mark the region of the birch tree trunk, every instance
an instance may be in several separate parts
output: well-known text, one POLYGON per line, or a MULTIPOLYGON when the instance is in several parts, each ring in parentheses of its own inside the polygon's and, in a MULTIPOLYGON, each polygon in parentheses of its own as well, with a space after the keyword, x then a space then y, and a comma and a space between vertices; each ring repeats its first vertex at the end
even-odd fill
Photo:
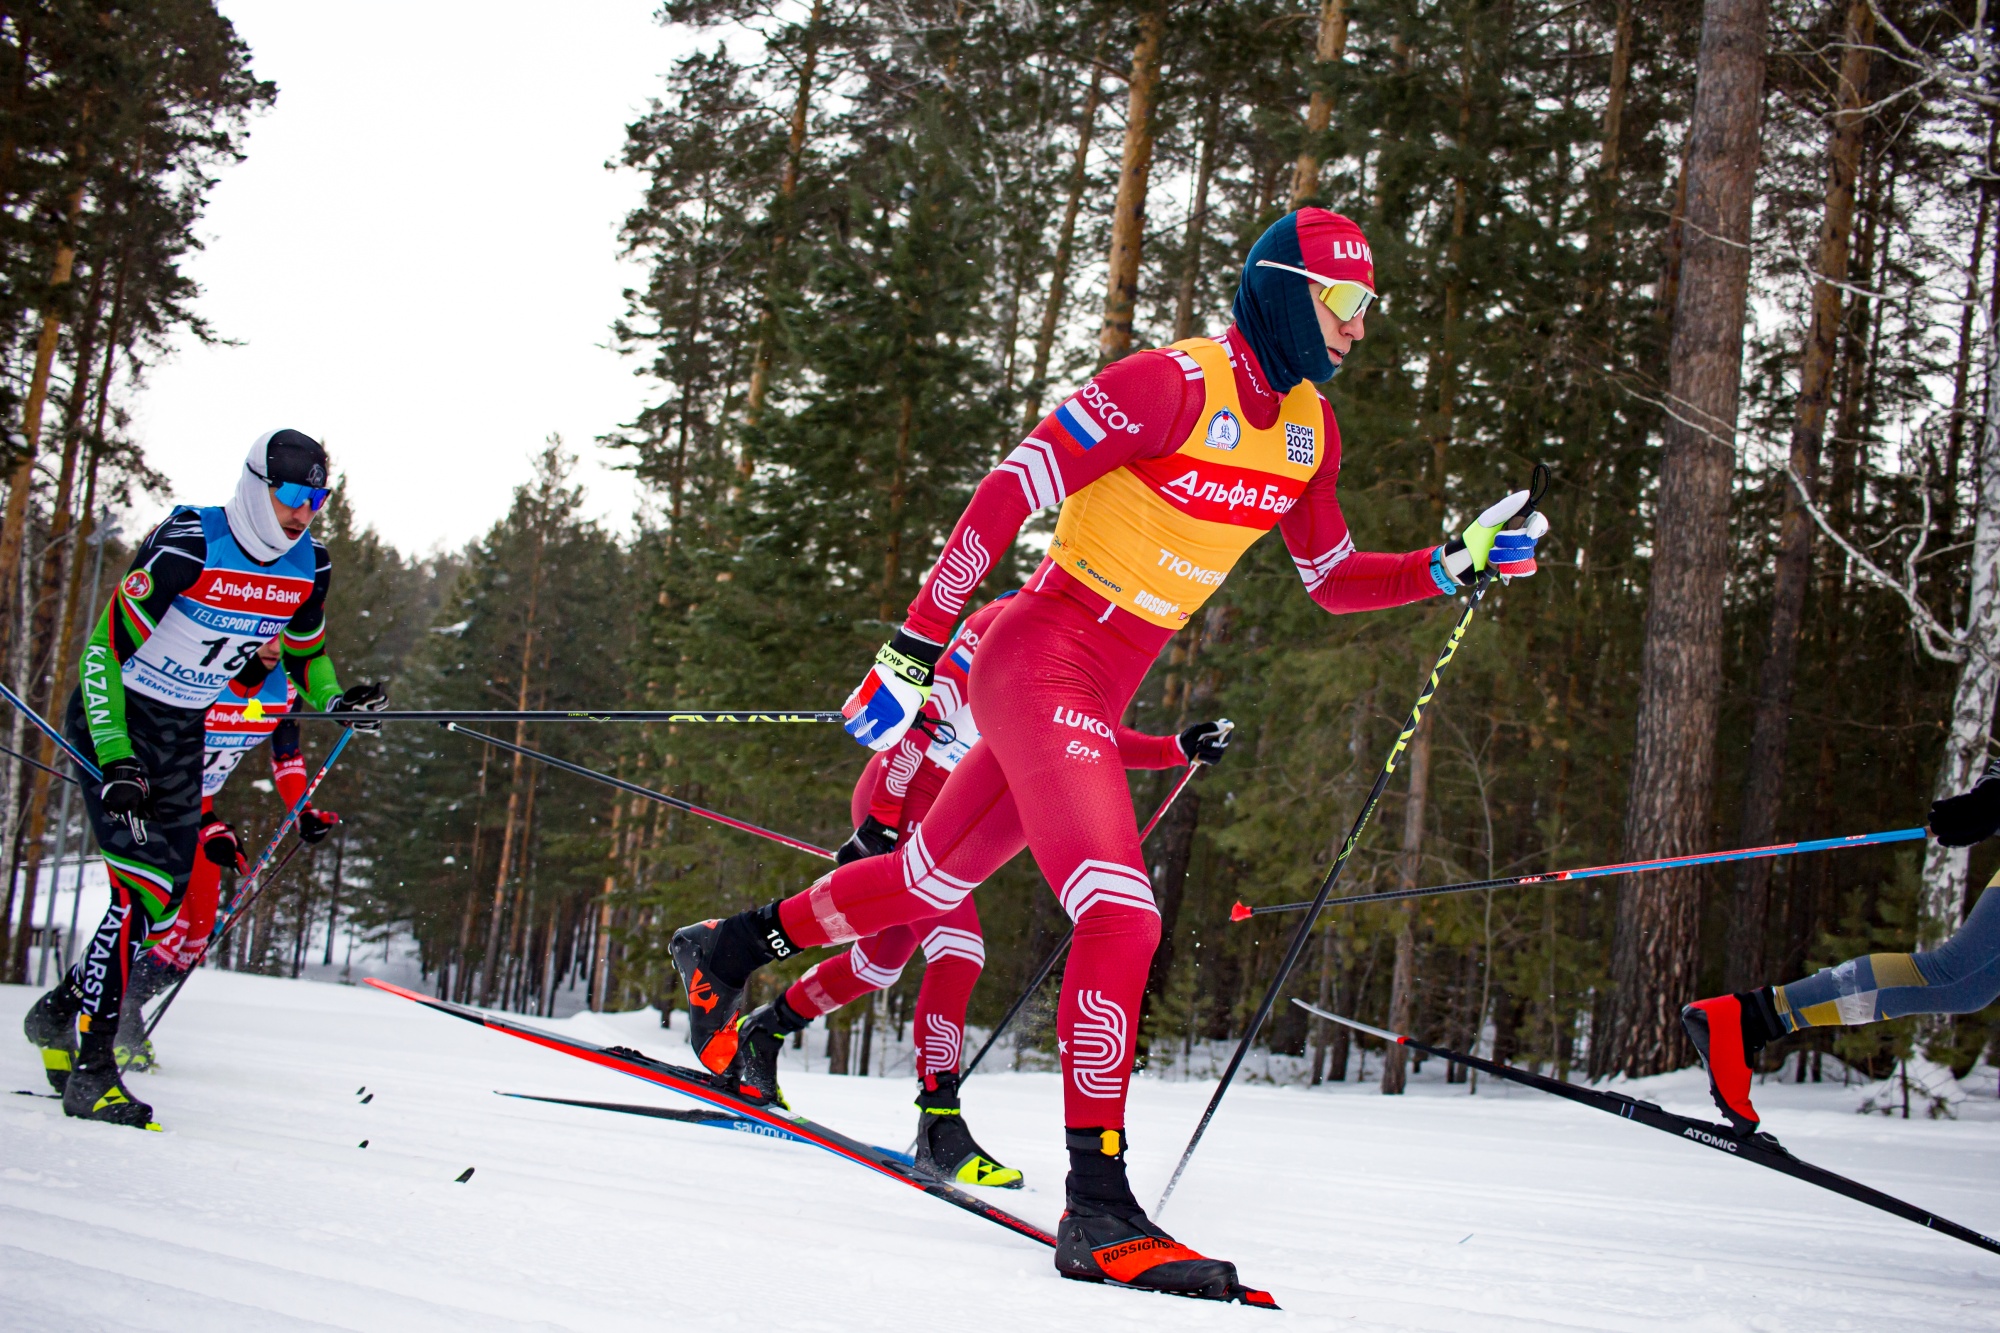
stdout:
MULTIPOLYGON (((1976 461, 1977 494, 1967 607, 1964 625, 1966 655, 1954 694, 1951 717, 1934 792, 1939 798, 1968 790, 1985 762, 1996 700, 2000 698, 2000 328, 1992 328, 1988 337, 1986 406, 1976 461)), ((1966 900, 1969 848, 1947 848, 1928 840, 1922 875, 1921 932, 1932 942, 1951 932, 1962 919, 1966 900)))
MULTIPOLYGON (((1729 486, 1733 473, 1749 263, 1748 247, 1760 136, 1768 33, 1767 0, 1708 0, 1704 13, 1689 153, 1683 254, 1669 359, 1669 381, 1636 733, 1625 829, 1627 856, 1640 859, 1698 851, 1709 843, 1722 663, 1722 610, 1729 551, 1729 486)), ((1698 965, 1700 870, 1640 876, 1621 889, 1613 949, 1614 1004, 1610 1061, 1633 1077, 1662 1072, 1686 1063, 1691 1055, 1677 1013, 1693 997, 1698 965)))
MULTIPOLYGON (((1861 112, 1869 75, 1875 15, 1869 0, 1849 0, 1843 36, 1844 51, 1828 143, 1828 172, 1809 327, 1801 361, 1801 377, 1788 463, 1809 487, 1817 477, 1831 393, 1853 230, 1856 183, 1866 118, 1861 112)), ((1774 841, 1783 794, 1790 718, 1806 592, 1810 582, 1814 528, 1795 485, 1785 483, 1767 645, 1759 676, 1743 798, 1741 837, 1742 845, 1761 846, 1774 841)), ((1733 991, 1763 983, 1773 861, 1762 859, 1739 863, 1725 963, 1725 983, 1733 991)))

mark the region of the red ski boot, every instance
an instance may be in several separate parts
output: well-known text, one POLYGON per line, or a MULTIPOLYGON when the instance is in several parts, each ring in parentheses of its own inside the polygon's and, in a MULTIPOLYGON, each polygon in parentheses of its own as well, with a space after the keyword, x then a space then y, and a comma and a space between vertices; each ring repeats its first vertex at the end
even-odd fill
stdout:
POLYGON ((1751 1101, 1750 1092, 1754 1064, 1766 1043, 1785 1035, 1774 1004, 1771 987, 1701 1000, 1682 1009, 1682 1024, 1705 1064, 1713 1101, 1739 1135, 1749 1137, 1757 1133, 1761 1120, 1751 1101))

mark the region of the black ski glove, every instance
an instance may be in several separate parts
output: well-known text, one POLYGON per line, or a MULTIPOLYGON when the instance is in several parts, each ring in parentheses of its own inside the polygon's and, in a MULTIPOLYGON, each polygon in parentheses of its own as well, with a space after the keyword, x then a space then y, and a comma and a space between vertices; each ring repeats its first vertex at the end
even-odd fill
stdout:
POLYGON ((895 849, 897 836, 895 832, 870 815, 855 831, 852 836, 835 851, 836 865, 845 865, 857 860, 889 853, 895 849))
POLYGON ((100 791, 103 806, 109 814, 130 819, 144 819, 152 817, 152 808, 149 778, 145 768, 136 758, 115 759, 103 767, 100 791))
POLYGON ((2000 760, 1995 760, 1970 791, 1936 801, 1931 805, 1927 822, 1937 843, 1949 847, 1968 847, 2000 832, 2000 760))
POLYGON ((1194 724, 1177 737, 1180 750, 1188 761, 1212 766, 1224 757, 1230 742, 1234 724, 1228 718, 1194 724))
POLYGON ((336 812, 316 809, 308 806, 301 810, 297 822, 298 836, 303 844, 314 845, 325 839, 340 821, 340 817, 336 812))
POLYGON ((243 854, 240 838, 233 826, 217 818, 204 825, 199 832, 201 850, 206 859, 217 866, 234 869, 240 873, 247 869, 247 863, 243 854))
MULTIPOLYGON (((365 682, 349 688, 327 708, 328 713, 370 713, 385 710, 388 700, 386 689, 381 683, 365 682)), ((358 719, 346 723, 355 731, 367 734, 380 734, 381 723, 358 719)))

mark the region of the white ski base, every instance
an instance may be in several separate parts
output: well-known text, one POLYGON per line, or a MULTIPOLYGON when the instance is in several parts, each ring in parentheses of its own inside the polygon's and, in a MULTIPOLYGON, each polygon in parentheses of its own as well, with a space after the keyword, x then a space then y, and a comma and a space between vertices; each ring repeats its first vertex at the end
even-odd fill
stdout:
MULTIPOLYGON (((17 1034, 33 990, 0 986, 0 1328, 102 1330, 794 1330, 1249 1329, 1273 1318, 1311 1329, 1544 1330, 2000 1329, 2000 1259, 1816 1189, 1522 1088, 1447 1086, 1435 1061, 1400 1099, 1363 1086, 1233 1089, 1163 1220, 1188 1245, 1238 1262, 1247 1283, 1273 1291, 1284 1315, 1097 1288, 1058 1279, 1045 1249, 814 1149, 744 1134, 493 1096, 497 1090, 685 1107, 673 1094, 367 989, 207 971, 192 981, 159 1034, 160 1070, 129 1080, 167 1127, 160 1135, 65 1120, 56 1101, 10 1095, 44 1086, 36 1053, 17 1034)), ((1769 1126, 1799 1154, 1984 1231, 2000 1229, 2000 1108, 1971 1102, 1956 1122, 1856 1116, 1864 1089, 1765 1083, 1756 1092, 1769 1126)), ((1060 1085, 1053 1074, 993 1073, 967 1085, 970 1121, 986 1147, 1028 1174, 1028 1190, 994 1192, 999 1205, 1048 1226, 1061 1211, 1060 1085)), ((787 1095, 802 1111, 858 1138, 901 1148, 915 1126, 907 1081, 786 1072, 787 1095)), ((1151 1204, 1213 1086, 1147 1078, 1134 1087, 1134 1187, 1151 1204)), ((646 1013, 553 1020, 541 1025, 683 1062, 688 1052, 646 1013)), ((1620 1085, 1686 1114, 1710 1115, 1698 1074, 1620 1085)))

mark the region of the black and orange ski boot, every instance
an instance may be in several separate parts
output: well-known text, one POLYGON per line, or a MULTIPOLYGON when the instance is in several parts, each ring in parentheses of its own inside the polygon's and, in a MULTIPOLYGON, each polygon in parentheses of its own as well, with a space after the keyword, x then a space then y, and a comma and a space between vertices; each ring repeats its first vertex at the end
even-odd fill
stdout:
POLYGON ((757 1105, 787 1106, 777 1081, 777 1063, 786 1038, 808 1026, 810 1020, 795 1013, 781 994, 778 999, 755 1010, 738 1022, 735 1065, 729 1073, 729 1086, 736 1096, 757 1105))
POLYGON ((1071 1165, 1066 1185, 1066 1210, 1058 1224, 1055 1266, 1063 1277, 1201 1299, 1230 1301, 1278 1309, 1270 1294, 1243 1286, 1232 1263, 1205 1257, 1176 1241, 1148 1218, 1130 1191, 1124 1160, 1126 1144, 1122 1129, 1070 1129, 1065 1132, 1071 1165))
POLYGON ((76 989, 72 978, 66 975, 52 990, 40 996, 24 1017, 23 1030, 28 1041, 39 1048, 46 1078, 56 1094, 63 1094, 74 1067, 77 1051, 77 1020, 82 1004, 82 996, 76 989))
POLYGON ((726 1076, 737 1054, 743 990, 751 973, 763 964, 798 952, 779 922, 776 901, 764 907, 690 925, 676 931, 670 943, 670 954, 686 990, 689 1007, 689 1040, 703 1066, 713 1075, 726 1076))
POLYGON ((1756 1062, 1764 1046, 1786 1034, 1770 986, 1761 989, 1701 1000, 1682 1008, 1681 1024, 1703 1060, 1713 1101, 1740 1137, 1751 1137, 1758 1132, 1761 1120, 1749 1096, 1756 1062))
POLYGON ((64 1089, 63 1108, 67 1116, 144 1129, 159 1130, 150 1105, 133 1097, 123 1085, 113 1049, 114 1031, 90 1031, 87 1017, 80 1040, 78 1058, 64 1089))

